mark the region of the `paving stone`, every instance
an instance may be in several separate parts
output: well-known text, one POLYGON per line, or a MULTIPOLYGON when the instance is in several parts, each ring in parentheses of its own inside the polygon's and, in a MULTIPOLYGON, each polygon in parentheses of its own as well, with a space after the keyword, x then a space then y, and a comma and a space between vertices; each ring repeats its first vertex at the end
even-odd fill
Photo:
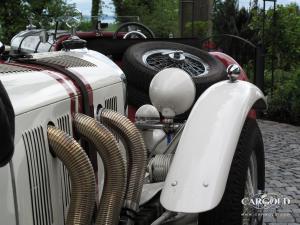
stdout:
POLYGON ((291 192, 295 191, 295 192, 299 190, 294 186, 295 187, 286 187, 286 189, 289 193, 289 190, 291 192))
POLYGON ((294 209, 299 209, 299 205, 295 204, 294 205, 292 201, 292 204, 286 206, 287 208, 294 209))
POLYGON ((288 213, 283 213, 285 214, 279 214, 279 215, 276 219, 277 222, 287 222, 285 223, 290 222, 295 222, 295 219, 292 214, 288 213))
POLYGON ((287 223, 269 223, 269 225, 287 225, 287 223))
POLYGON ((292 209, 288 208, 281 208, 283 209, 278 209, 277 212, 282 213, 287 213, 285 212, 290 213, 292 212, 292 209))
POLYGON ((293 213, 300 213, 300 208, 293 208, 295 209, 291 209, 293 213))
POLYGON ((300 127, 290 125, 271 121, 259 120, 259 125, 261 129, 264 141, 265 150, 266 182, 266 192, 271 193, 279 193, 291 200, 291 204, 277 209, 276 219, 271 216, 264 216, 264 223, 267 225, 300 225, 300 137, 300 127))

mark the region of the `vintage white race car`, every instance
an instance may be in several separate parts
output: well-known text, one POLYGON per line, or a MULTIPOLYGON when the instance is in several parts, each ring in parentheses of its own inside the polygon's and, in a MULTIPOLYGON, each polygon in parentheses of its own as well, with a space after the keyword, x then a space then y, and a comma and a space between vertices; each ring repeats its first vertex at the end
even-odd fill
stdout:
MULTIPOLYGON (((1 97, 0 106, 1 141, 0 160, 0 225, 87 225, 91 224, 104 225, 129 224, 231 224, 262 224, 262 217, 258 210, 242 204, 241 200, 245 197, 259 195, 264 189, 264 154, 262 138, 256 121, 255 110, 266 110, 266 100, 262 92, 254 85, 247 81, 239 80, 241 69, 238 65, 230 65, 227 70, 228 79, 213 84, 202 93, 198 99, 194 82, 186 71, 176 68, 163 69, 154 76, 149 87, 149 95, 152 105, 148 104, 141 106, 135 113, 135 122, 128 111, 126 91, 126 79, 122 70, 112 61, 101 53, 83 48, 43 53, 35 53, 19 57, 4 57, 0 64, 1 97), (177 123, 176 116, 190 111, 189 116, 177 123)), ((183 52, 171 52, 167 53, 173 60, 181 59, 183 52)), ((3 46, 0 52, 5 56, 3 46)))

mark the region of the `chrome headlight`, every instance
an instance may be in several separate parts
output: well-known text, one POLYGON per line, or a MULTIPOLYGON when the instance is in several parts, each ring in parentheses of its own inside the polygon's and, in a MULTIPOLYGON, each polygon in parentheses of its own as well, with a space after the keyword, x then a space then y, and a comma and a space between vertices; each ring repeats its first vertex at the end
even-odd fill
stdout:
POLYGON ((123 96, 124 108, 125 113, 128 105, 127 98, 127 79, 124 73, 119 77, 121 77, 123 89, 123 96))

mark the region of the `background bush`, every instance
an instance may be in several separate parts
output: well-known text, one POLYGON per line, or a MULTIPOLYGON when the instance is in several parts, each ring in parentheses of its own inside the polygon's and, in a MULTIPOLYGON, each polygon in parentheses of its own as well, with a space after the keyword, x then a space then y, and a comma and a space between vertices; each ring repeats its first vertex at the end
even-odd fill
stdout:
MULTIPOLYGON (((279 5, 275 13, 276 26, 273 25, 273 10, 268 10, 266 14, 265 38, 266 58, 266 64, 265 77, 266 91, 269 101, 269 109, 266 118, 272 120, 300 125, 300 12, 299 7, 295 2, 285 6, 279 5), (275 69, 274 74, 274 84, 272 89, 271 76, 272 42, 274 45, 274 65, 275 69)), ((249 25, 251 29, 257 33, 258 38, 262 38, 261 22, 262 14, 262 10, 254 10, 251 22, 249 25)))
MULTIPOLYGON (((267 113, 266 118, 277 121, 282 122, 289 123, 297 125, 300 125, 300 67, 296 70, 291 72, 287 72, 283 70, 279 69, 275 70, 274 76, 275 80, 273 90, 273 95, 268 94, 268 98, 269 108, 267 113)), ((271 93, 271 72, 266 70, 266 78, 267 92, 271 93)))

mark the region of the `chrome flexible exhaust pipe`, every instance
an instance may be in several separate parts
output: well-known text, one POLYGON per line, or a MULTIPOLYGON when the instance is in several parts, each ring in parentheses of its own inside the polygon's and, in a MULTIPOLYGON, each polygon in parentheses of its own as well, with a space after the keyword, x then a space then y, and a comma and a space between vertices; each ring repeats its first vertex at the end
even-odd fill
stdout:
POLYGON ((90 224, 92 216, 95 199, 95 178, 93 169, 88 157, 84 151, 81 147, 72 137, 60 130, 52 126, 48 126, 47 132, 49 144, 53 153, 59 158, 66 167, 69 173, 71 181, 72 193, 69 210, 67 216, 66 225, 85 225, 90 224))
POLYGON ((121 114, 117 112, 107 109, 103 109, 98 113, 97 118, 100 121, 106 126, 115 131, 125 142, 127 149, 127 189, 124 204, 124 208, 134 212, 137 212, 139 208, 139 203, 142 189, 144 182, 145 172, 146 168, 147 154, 146 148, 141 134, 134 124, 127 118, 121 114))
POLYGON ((121 209, 123 204, 126 188, 127 173, 126 172, 126 162, 122 154, 118 144, 111 132, 96 120, 88 116, 79 113, 75 115, 74 123, 78 133, 85 138, 92 144, 94 145, 101 158, 103 162, 105 171, 104 182, 104 186, 96 219, 96 225, 117 225, 119 222, 121 209))

